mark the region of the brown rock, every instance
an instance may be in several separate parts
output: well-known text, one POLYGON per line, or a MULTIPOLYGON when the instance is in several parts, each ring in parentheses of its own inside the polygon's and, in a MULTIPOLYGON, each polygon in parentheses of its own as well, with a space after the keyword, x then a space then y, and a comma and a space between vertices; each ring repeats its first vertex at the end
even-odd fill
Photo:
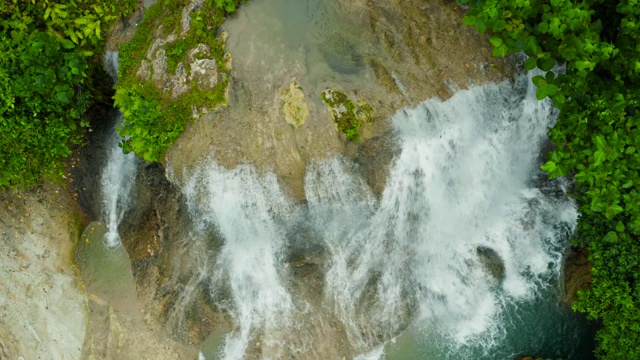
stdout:
POLYGON ((585 248, 577 248, 571 247, 565 255, 564 270, 564 289, 563 302, 571 307, 577 296, 578 291, 587 289, 591 283, 592 275, 591 270, 592 266, 588 259, 588 250, 585 248))

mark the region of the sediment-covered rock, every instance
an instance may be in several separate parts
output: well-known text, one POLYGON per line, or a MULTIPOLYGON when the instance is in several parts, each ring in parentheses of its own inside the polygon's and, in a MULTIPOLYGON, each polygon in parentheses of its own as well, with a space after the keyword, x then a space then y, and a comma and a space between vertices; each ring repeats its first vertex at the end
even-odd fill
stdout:
POLYGON ((0 242, 2 246, 0 253, 0 340, 0 359, 79 359, 86 332, 88 314, 86 294, 78 287, 77 272, 72 261, 72 246, 79 237, 83 222, 80 210, 69 192, 60 187, 48 185, 35 190, 18 192, 5 191, 0 194, 0 242))
POLYGON ((207 114, 190 125, 167 154, 168 161, 176 171, 176 178, 180 181, 184 169, 191 169, 212 154, 221 165, 230 168, 248 162, 263 170, 274 171, 295 200, 304 201, 304 174, 308 160, 325 158, 341 154, 355 158, 359 145, 390 130, 390 117, 399 109, 436 96, 447 98, 457 89, 485 82, 502 80, 513 71, 510 62, 491 57, 491 47, 486 38, 460 22, 464 12, 453 3, 441 1, 338 1, 337 5, 340 26, 332 26, 321 34, 322 40, 316 50, 311 43, 304 52, 289 51, 289 45, 276 35, 255 30, 261 28, 258 18, 248 14, 252 11, 267 12, 269 4, 255 2, 241 8, 235 17, 223 26, 230 33, 226 49, 235 57, 229 96, 229 108, 207 114), (350 138, 358 143, 348 142, 338 129, 330 110, 322 102, 322 93, 327 89, 338 89, 350 99, 365 100, 373 116, 358 128, 353 128, 350 138), (306 109, 301 105, 297 116, 283 104, 283 99, 290 99, 304 93, 306 109), (295 76, 295 89, 290 87, 295 76))

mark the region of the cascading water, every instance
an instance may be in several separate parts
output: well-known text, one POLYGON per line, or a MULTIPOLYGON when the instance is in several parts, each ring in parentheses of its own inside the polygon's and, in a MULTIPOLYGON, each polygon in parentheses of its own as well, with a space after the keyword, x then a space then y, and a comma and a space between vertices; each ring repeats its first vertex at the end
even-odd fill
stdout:
MULTIPOLYGON (((577 210, 571 201, 546 197, 532 182, 539 160, 539 151, 554 120, 550 103, 535 100, 535 90, 528 79, 522 76, 515 84, 487 85, 460 92, 446 102, 430 100, 416 108, 402 111, 395 116, 394 122, 402 150, 390 172, 386 188, 379 203, 372 204, 371 199, 363 183, 345 171, 337 160, 311 167, 306 183, 311 217, 318 229, 331 229, 322 233, 332 255, 332 263, 326 277, 328 303, 333 303, 346 326, 350 340, 357 349, 368 351, 383 339, 391 339, 411 324, 419 324, 445 339, 454 359, 462 354, 451 349, 470 345, 482 348, 495 357, 494 349, 506 336, 501 314, 507 304, 532 300, 543 285, 558 276, 561 258, 567 237, 575 228, 577 210), (499 285, 487 272, 479 256, 481 249, 488 249, 498 256, 504 268, 499 285)), ((381 351, 374 351, 372 358, 378 358, 381 351)))
MULTIPOLYGON (((340 320, 356 359, 402 358, 429 359, 504 359, 530 349, 514 339, 515 330, 524 314, 535 319, 537 311, 547 305, 536 305, 543 295, 553 298, 567 237, 574 231, 578 211, 572 201, 546 194, 538 188, 540 150, 546 139, 546 132, 555 120, 550 103, 537 101, 529 78, 520 76, 514 84, 487 85, 461 91, 445 102, 430 100, 413 109, 401 110, 393 119, 401 150, 392 167, 382 197, 377 201, 351 161, 340 158, 310 163, 305 180, 306 205, 294 205, 286 198, 273 174, 261 175, 247 165, 228 171, 211 160, 197 168, 183 187, 194 217, 204 226, 215 226, 225 240, 214 269, 208 276, 213 300, 226 291, 231 303, 219 302, 235 319, 236 329, 228 335, 219 355, 225 359, 244 359, 254 339, 262 339, 262 358, 279 358, 282 352, 304 354, 305 349, 293 349, 287 338, 309 336, 300 323, 315 321, 295 314, 305 314, 305 301, 292 286, 285 254, 290 248, 293 230, 303 225, 314 230, 301 236, 304 241, 324 247, 328 253, 321 310, 340 320), (392 347, 395 341, 420 349, 403 354, 392 347)), ((549 335, 556 341, 557 356, 575 358, 581 347, 575 319, 558 309, 555 314, 546 315, 549 335)))
MULTIPOLYGON (((107 232, 105 236, 105 240, 109 246, 117 246, 120 242, 120 237, 118 231, 118 227, 122 220, 125 213, 129 206, 131 190, 135 181, 138 159, 133 153, 125 154, 119 145, 121 138, 114 129, 108 142, 108 156, 107 163, 101 175, 101 190, 103 206, 103 214, 107 227, 107 232)), ((119 118, 116 124, 118 124, 123 115, 119 114, 119 118)))
POLYGON ((279 223, 286 221, 291 211, 291 205, 279 188, 277 180, 274 175, 259 176, 254 169, 244 165, 230 172, 212 162, 199 168, 185 187, 185 191, 191 209, 201 221, 201 226, 215 225, 226 240, 218 257, 214 272, 209 277, 213 289, 229 288, 233 304, 230 311, 236 320, 236 331, 226 337, 223 352, 225 359, 242 359, 255 330, 263 331, 265 347, 277 347, 277 331, 287 327, 289 316, 293 308, 290 296, 280 281, 280 271, 284 241, 284 232, 279 223))
MULTIPOLYGON (((107 226, 107 232, 105 236, 105 240, 108 246, 115 246, 120 244, 120 237, 118 231, 118 227, 122 220, 125 213, 129 206, 129 199, 131 190, 135 180, 138 161, 134 153, 125 154, 119 146, 121 138, 115 129, 123 118, 122 114, 118 112, 117 117, 114 123, 114 128, 109 135, 109 139, 106 143, 107 158, 107 162, 101 176, 101 191, 103 207, 103 216, 107 226)), ((117 81, 118 61, 118 52, 108 51, 104 59, 107 68, 114 81, 117 81)))

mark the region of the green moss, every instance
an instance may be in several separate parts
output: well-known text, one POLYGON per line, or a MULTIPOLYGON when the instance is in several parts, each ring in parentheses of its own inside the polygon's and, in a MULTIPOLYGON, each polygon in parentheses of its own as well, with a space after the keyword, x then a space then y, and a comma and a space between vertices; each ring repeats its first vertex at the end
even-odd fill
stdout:
MULTIPOLYGON (((214 109, 226 105, 225 95, 228 85, 229 71, 226 67, 224 59, 225 52, 224 45, 216 33, 228 12, 228 8, 213 0, 206 0, 202 9, 191 13, 191 27, 189 33, 163 46, 167 57, 167 68, 169 73, 175 73, 178 64, 183 63, 187 72, 191 70, 187 57, 190 51, 200 44, 207 44, 210 49, 210 54, 197 54, 196 58, 210 58, 216 61, 221 79, 213 90, 202 90, 194 82, 188 91, 177 98, 172 98, 171 91, 164 91, 154 86, 150 80, 142 80, 136 75, 143 60, 150 61, 147 57, 147 52, 153 41, 160 36, 165 38, 171 34, 180 35, 182 10, 190 2, 186 0, 161 0, 146 10, 143 21, 138 24, 136 32, 132 40, 120 48, 120 59, 119 80, 116 90, 116 104, 124 114, 123 126, 118 132, 129 139, 121 146, 127 151, 133 151, 138 155, 149 161, 157 161, 161 160, 167 148, 172 145, 192 118, 193 109, 214 109)), ((231 0, 236 4, 241 1, 231 0)))
POLYGON ((364 100, 360 100, 355 104, 345 93, 335 89, 327 89, 322 94, 322 100, 327 104, 333 115, 334 121, 338 129, 344 133, 349 141, 357 142, 359 139, 359 131, 363 122, 369 122, 372 120, 373 110, 369 104, 364 100))

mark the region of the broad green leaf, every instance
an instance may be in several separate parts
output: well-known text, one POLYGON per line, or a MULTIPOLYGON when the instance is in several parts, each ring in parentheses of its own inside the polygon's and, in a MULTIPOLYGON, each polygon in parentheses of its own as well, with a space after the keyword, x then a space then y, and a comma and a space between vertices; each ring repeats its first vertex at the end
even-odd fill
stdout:
POLYGON ((616 243, 618 240, 618 235, 613 231, 611 231, 607 233, 604 238, 604 241, 611 243, 616 243))
POLYGON ((524 66, 525 70, 529 71, 535 69, 537 65, 537 59, 533 58, 534 57, 529 57, 526 61, 524 66))
POLYGON ((552 84, 546 84, 543 86, 538 88, 536 92, 536 96, 538 100, 541 100, 549 96, 555 95, 558 89, 556 85, 552 84))
POLYGON ((606 159, 606 155, 603 150, 599 150, 594 153, 594 166, 598 166, 602 164, 606 159))
POLYGON ((500 46, 503 42, 502 38, 494 36, 495 37, 491 37, 489 41, 495 47, 496 47, 500 46))
POLYGON ((603 150, 606 146, 606 141, 603 135, 598 135, 593 138, 594 143, 599 150, 603 150))
POLYGON ((549 161, 547 162, 541 166, 541 169, 548 173, 552 173, 556 168, 556 163, 552 161, 549 161))

